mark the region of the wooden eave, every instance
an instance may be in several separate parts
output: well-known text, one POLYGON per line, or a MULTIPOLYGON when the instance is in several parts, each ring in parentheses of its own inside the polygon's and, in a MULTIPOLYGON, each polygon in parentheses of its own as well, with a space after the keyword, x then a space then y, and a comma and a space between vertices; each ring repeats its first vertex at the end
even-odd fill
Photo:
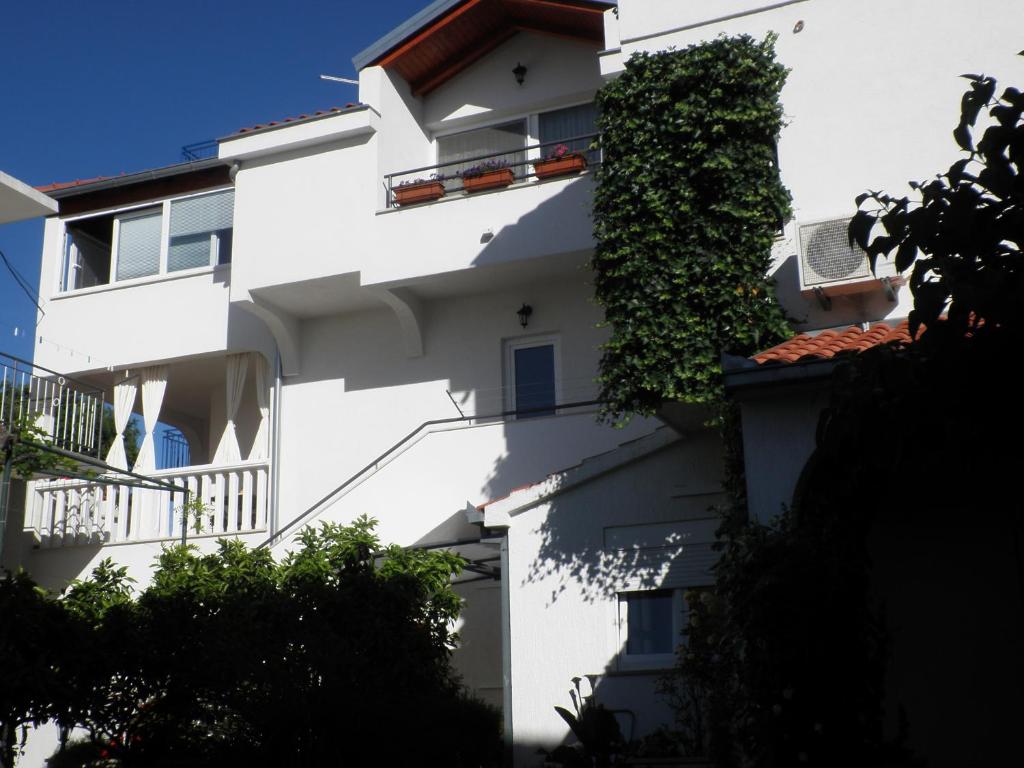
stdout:
POLYGON ((442 85, 521 31, 531 31, 594 43, 599 46, 603 43, 603 13, 609 6, 584 0, 466 0, 429 23, 369 63, 397 72, 408 82, 414 95, 422 97, 442 85))

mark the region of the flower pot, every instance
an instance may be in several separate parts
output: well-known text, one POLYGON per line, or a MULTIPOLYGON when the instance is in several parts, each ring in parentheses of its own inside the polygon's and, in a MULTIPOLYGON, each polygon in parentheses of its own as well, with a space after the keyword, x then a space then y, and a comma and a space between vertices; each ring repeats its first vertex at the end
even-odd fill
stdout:
POLYGON ((401 206, 437 200, 445 194, 444 185, 439 181, 427 181, 402 185, 394 189, 394 199, 396 204, 401 206))
POLYGON ((515 180, 512 168, 500 168, 495 170, 487 171, 479 175, 463 178, 463 189, 468 192, 476 192, 505 187, 511 184, 515 180))
POLYGON ((587 163, 584 155, 577 153, 573 153, 561 157, 538 160, 533 163, 535 175, 539 179, 544 179, 578 173, 586 169, 587 163))

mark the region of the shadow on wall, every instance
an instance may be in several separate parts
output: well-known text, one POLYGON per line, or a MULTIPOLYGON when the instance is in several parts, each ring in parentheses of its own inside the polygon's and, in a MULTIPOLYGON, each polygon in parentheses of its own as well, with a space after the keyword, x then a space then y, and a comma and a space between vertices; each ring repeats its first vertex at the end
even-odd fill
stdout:
POLYGON ((26 496, 28 488, 24 481, 15 481, 11 484, 6 532, 3 550, 0 557, 0 567, 15 571, 20 567, 28 571, 41 587, 58 592, 64 589, 70 580, 81 576, 83 571, 93 562, 102 549, 100 543, 57 548, 49 551, 42 550, 33 531, 25 530, 26 496), (36 558, 46 557, 46 567, 35 567, 36 558))
POLYGON ((550 584, 549 606, 571 585, 587 603, 610 599, 620 592, 655 589, 703 575, 715 558, 710 548, 718 522, 715 506, 723 501, 721 486, 720 444, 714 432, 688 434, 675 441, 668 427, 661 427, 656 433, 634 437, 626 435, 619 448, 586 461, 552 480, 557 493, 546 505, 547 510, 530 534, 536 541, 537 555, 531 564, 523 582, 550 584), (600 476, 560 493, 560 485, 594 470, 600 476), (635 451, 638 455, 615 467, 617 452, 635 451), (613 468, 605 472, 601 464, 613 464, 613 468))
MULTIPOLYGON (((451 271, 407 285, 388 285, 409 291, 418 301, 425 355, 408 359, 397 318, 389 308, 372 309, 325 321, 307 320, 306 327, 315 335, 308 347, 331 346, 340 351, 337 357, 329 359, 304 351, 302 372, 295 380, 309 382, 343 378, 346 392, 448 380, 452 392, 482 393, 478 401, 488 401, 478 412, 501 411, 501 339, 523 334, 515 310, 534 294, 544 294, 545 307, 558 306, 566 291, 573 291, 572 302, 592 295, 587 267, 592 242, 588 209, 592 186, 591 176, 574 180, 516 221, 500 228, 485 242, 480 241, 489 223, 474 224, 467 244, 455 232, 445 248, 470 250, 467 269, 451 271), (473 323, 467 325, 467 314, 472 315, 473 323), (380 341, 367 345, 367 337, 380 341), (481 359, 494 364, 481 366, 481 359), (515 291, 514 298, 503 295, 515 291)), ((512 189, 477 194, 513 196, 531 191, 512 189)), ((476 201, 467 199, 440 204, 442 214, 445 206, 473 205, 476 201)), ((393 217, 434 212, 428 206, 425 210, 390 213, 393 217)), ((587 309, 594 325, 601 319, 591 307, 587 309)), ((451 403, 444 399, 443 408, 454 413, 451 403)))
POLYGON ((718 554, 711 548, 719 521, 712 507, 721 502, 720 442, 715 432, 703 431, 677 436, 665 427, 547 481, 548 500, 512 513, 510 532, 510 587, 513 591, 513 678, 517 703, 515 724, 517 765, 535 765, 537 743, 548 749, 573 740, 554 706, 570 707, 568 691, 572 677, 592 676, 596 700, 616 712, 624 740, 638 740, 675 720, 668 701, 657 692, 662 671, 674 665, 674 649, 686 624, 682 597, 686 589, 711 584, 710 568, 718 554), (523 648, 545 648, 544 654, 523 653, 523 648))

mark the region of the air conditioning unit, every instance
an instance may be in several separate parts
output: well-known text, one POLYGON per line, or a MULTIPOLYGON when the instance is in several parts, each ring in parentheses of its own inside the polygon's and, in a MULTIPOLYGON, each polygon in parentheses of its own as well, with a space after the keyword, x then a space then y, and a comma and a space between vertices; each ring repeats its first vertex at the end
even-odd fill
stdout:
POLYGON ((892 291, 888 278, 894 274, 888 261, 884 258, 878 259, 879 274, 872 273, 866 252, 856 245, 851 245, 848 236, 849 217, 800 223, 797 228, 797 242, 799 253, 800 288, 803 292, 834 295, 864 292, 874 290, 892 291))

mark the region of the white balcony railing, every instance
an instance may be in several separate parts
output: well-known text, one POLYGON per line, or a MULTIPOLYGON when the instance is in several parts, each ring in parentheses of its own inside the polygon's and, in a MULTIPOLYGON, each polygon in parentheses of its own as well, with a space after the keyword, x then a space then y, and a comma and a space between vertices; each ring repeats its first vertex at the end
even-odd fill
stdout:
MULTIPOLYGON (((41 547, 52 547, 181 539, 185 493, 167 490, 134 487, 111 480, 102 482, 76 479, 39 482, 34 484, 31 510, 25 528, 34 533, 41 547)), ((148 476, 187 487, 191 498, 204 505, 201 513, 192 515, 188 521, 187 537, 212 535, 227 536, 267 530, 269 462, 254 461, 227 466, 205 465, 158 471, 148 476)))
POLYGON ((9 430, 23 430, 27 427, 35 427, 36 434, 24 435, 26 439, 41 441, 62 449, 89 455, 98 455, 104 403, 104 392, 62 374, 0 351, 0 425, 9 430))

